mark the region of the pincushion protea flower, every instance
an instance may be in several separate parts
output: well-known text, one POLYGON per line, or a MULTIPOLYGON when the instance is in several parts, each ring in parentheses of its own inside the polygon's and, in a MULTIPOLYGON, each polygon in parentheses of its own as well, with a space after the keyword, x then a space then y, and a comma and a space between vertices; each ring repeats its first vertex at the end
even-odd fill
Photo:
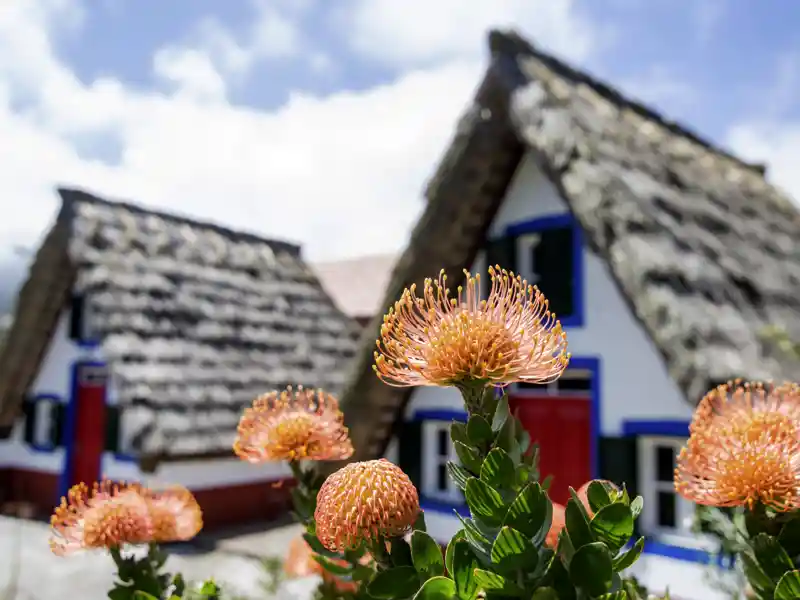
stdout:
POLYGON ((675 488, 682 496, 698 504, 721 507, 766 505, 777 511, 800 509, 800 387, 792 383, 770 388, 758 383, 730 382, 709 392, 698 405, 690 429, 690 438, 679 456, 675 473, 675 488))
POLYGON ((332 551, 341 551, 358 547, 362 542, 403 535, 409 531, 418 517, 420 511, 418 493, 408 476, 398 467, 385 459, 351 463, 329 476, 318 493, 315 515, 317 537, 326 548, 332 551))
POLYGON ((281 392, 272 392, 261 396, 254 401, 252 407, 245 410, 238 426, 238 432, 233 448, 239 457, 250 462, 312 460, 345 460, 353 454, 353 448, 336 398, 320 390, 313 391, 299 387, 295 390, 290 387, 281 392))
POLYGON ((189 490, 181 486, 174 486, 165 490, 155 491, 144 488, 141 492, 147 503, 153 524, 153 532, 152 541, 159 542, 188 541, 197 535, 202 528, 203 524, 201 509, 196 500, 189 490))
POLYGON ((417 296, 414 284, 404 291, 401 297, 385 316, 377 346, 374 369, 381 380, 392 386, 436 385, 440 386, 487 385, 504 385, 515 382, 545 383, 557 379, 568 365, 567 340, 560 323, 548 309, 548 302, 541 292, 522 278, 498 267, 489 269, 492 285, 487 300, 480 299, 480 275, 473 276, 465 270, 466 285, 458 287, 457 297, 451 297, 446 275, 441 271, 437 281, 425 279, 421 298, 417 296))
POLYGON ((118 548, 126 544, 139 544, 151 541, 154 533, 153 521, 140 487, 134 484, 121 484, 105 481, 96 484, 90 489, 82 483, 72 487, 51 516, 52 536, 50 540, 50 546, 53 553, 62 556, 86 549, 118 548))

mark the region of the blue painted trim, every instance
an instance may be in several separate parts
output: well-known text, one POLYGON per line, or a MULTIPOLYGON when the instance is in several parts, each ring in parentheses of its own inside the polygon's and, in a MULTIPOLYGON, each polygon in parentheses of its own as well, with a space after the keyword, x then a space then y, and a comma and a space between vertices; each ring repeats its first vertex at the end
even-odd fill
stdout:
MULTIPOLYGON (((50 393, 42 393, 25 400, 34 406, 34 420, 38 407, 38 403, 45 402, 55 405, 60 405, 62 402, 60 396, 50 393)), ((39 453, 51 454, 55 452, 58 447, 60 440, 44 445, 37 443, 35 439, 35 431, 34 434, 34 439, 28 444, 32 451, 39 453)))
POLYGON ((452 409, 425 409, 416 411, 412 416, 410 420, 413 421, 425 421, 429 420, 448 421, 452 421, 467 422, 467 414, 464 410, 452 409))
POLYGON ((76 345, 81 349, 86 350, 95 350, 99 348, 101 344, 100 341, 84 340, 73 340, 76 345))
POLYGON ((524 234, 534 233, 553 228, 571 227, 573 232, 572 240, 573 244, 573 262, 572 266, 573 284, 573 314, 564 316, 557 315, 563 328, 582 328, 585 323, 585 278, 584 255, 584 238, 583 229, 571 213, 567 213, 536 218, 508 225, 505 232, 507 237, 517 237, 524 234))
MULTIPOLYGON (((66 496, 72 481, 72 461, 74 457, 75 435, 75 429, 77 413, 77 400, 78 372, 81 367, 86 366, 107 367, 106 363, 101 361, 85 360, 78 359, 71 365, 70 384, 70 394, 67 406, 63 441, 65 448, 64 462, 59 480, 59 496, 66 496)), ((99 479, 102 473, 102 458, 101 456, 100 471, 95 479, 99 479)), ((107 393, 104 401, 107 402, 107 393)), ((93 482, 84 482, 90 484, 93 482)))
POLYGON ((713 553, 703 550, 667 544, 654 540, 646 540, 644 546, 643 553, 687 562, 718 566, 727 569, 734 569, 736 562, 735 556, 731 556, 713 553))
POLYGON ((625 420, 622 424, 622 431, 624 436, 637 436, 639 435, 689 437, 689 421, 675 420, 625 420))

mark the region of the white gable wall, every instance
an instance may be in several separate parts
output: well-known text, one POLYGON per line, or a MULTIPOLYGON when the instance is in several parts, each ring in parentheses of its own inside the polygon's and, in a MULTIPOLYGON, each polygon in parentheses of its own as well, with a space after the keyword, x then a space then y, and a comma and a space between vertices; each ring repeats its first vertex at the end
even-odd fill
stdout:
MULTIPOLYGON (((621 435, 623 422, 627 420, 669 421, 689 421, 693 411, 671 378, 658 352, 627 304, 613 279, 604 260, 585 247, 583 251, 584 269, 584 322, 582 327, 567 329, 569 350, 574 357, 600 358, 601 400, 600 435, 615 436, 621 435)), ((490 228, 490 238, 503 237, 508 226, 538 218, 569 213, 566 203, 529 155, 520 165, 504 201, 490 228)), ((645 554, 636 567, 637 574, 656 591, 669 584, 674 594, 680 597, 713 600, 718 596, 704 584, 704 567, 698 564, 645 554)), ((406 419, 412 419, 418 411, 443 410, 463 410, 462 400, 456 390, 430 387, 415 389, 405 412, 406 419)), ((429 511, 426 515, 429 531, 443 542, 461 527, 451 513, 429 511)), ((471 271, 486 274, 485 257, 480 253, 471 271)), ((436 275, 437 265, 431 265, 431 277, 436 275)), ((389 446, 391 455, 396 455, 395 444, 389 446)))

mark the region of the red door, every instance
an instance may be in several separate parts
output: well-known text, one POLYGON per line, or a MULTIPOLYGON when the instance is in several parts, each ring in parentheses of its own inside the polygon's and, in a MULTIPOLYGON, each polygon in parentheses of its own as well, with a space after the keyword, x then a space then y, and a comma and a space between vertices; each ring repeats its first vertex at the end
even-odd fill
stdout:
POLYGON ((510 396, 509 402, 512 412, 516 411, 523 425, 530 435, 532 440, 539 443, 540 451, 540 476, 542 480, 549 475, 553 476, 549 492, 551 500, 565 505, 569 497, 568 487, 578 488, 591 478, 591 432, 590 428, 591 412, 590 400, 585 397, 571 397, 567 395, 557 396, 510 396))
POLYGON ((71 485, 83 482, 89 486, 100 477, 106 437, 106 366, 93 363, 76 364, 76 382, 73 402, 75 403, 74 424, 69 469, 71 485))

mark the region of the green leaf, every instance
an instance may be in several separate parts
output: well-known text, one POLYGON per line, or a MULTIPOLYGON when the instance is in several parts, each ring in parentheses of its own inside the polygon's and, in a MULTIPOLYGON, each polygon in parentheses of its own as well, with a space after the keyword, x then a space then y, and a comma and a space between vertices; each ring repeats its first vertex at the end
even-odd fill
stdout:
POLYGON ((327 550, 322 544, 316 536, 308 533, 304 533, 303 536, 304 539, 314 553, 324 556, 332 558, 338 557, 337 553, 327 550))
POLYGON ((107 597, 111 600, 131 600, 133 597, 133 590, 130 588, 118 586, 113 588, 107 593, 107 597))
POLYGON ((778 581, 785 572, 795 569, 792 561, 777 539, 764 533, 760 533, 751 542, 751 546, 756 559, 763 570, 773 581, 778 581))
POLYGON ((508 510, 503 524, 512 527, 529 537, 533 537, 546 527, 549 531, 552 514, 552 504, 538 483, 533 481, 523 489, 512 503, 508 510), (550 519, 548 519, 548 510, 549 508, 550 519))
POLYGON ((509 417, 498 433, 494 443, 495 447, 505 450, 515 464, 520 462, 522 457, 521 449, 516 437, 516 419, 513 417, 509 417))
POLYGON ((312 558, 322 566, 326 570, 335 575, 350 575, 353 569, 353 565, 344 565, 334 562, 323 556, 313 553, 312 558))
POLYGON ((495 448, 489 452, 482 464, 480 472, 480 479, 492 486, 498 488, 508 488, 513 486, 515 478, 515 467, 514 463, 507 452, 499 448, 495 448))
POLYGON ((628 600, 628 596, 626 592, 619 589, 618 591, 606 593, 599 596, 595 596, 592 600, 628 600))
POLYGON ((134 591, 132 596, 133 600, 160 600, 156 596, 140 590, 134 591))
POLYGON ((403 537, 394 537, 390 540, 391 544, 390 556, 393 566, 413 566, 412 551, 408 542, 403 537))
POLYGON ((455 597, 456 591, 456 587, 454 581, 444 576, 437 576, 426 581, 414 597, 414 600, 451 600, 455 597))
POLYGON ((453 545, 451 575, 456 585, 458 596, 461 600, 472 600, 477 590, 478 585, 474 575, 475 569, 480 568, 480 563, 469 544, 464 540, 457 540, 453 545))
POLYGON ((795 556, 800 555, 800 519, 794 518, 783 525, 778 538, 778 540, 789 556, 795 556))
POLYGON ((447 461, 447 470, 450 477, 459 489, 463 492, 466 486, 467 481, 472 475, 465 469, 459 465, 451 461, 447 461))
POLYGON ((595 541, 590 525, 588 514, 579 499, 574 489, 570 486, 569 490, 572 497, 568 501, 565 510, 565 521, 566 529, 573 545, 576 549, 595 541))
POLYGON ((774 589, 775 585, 770 577, 764 571, 760 566, 754 557, 747 552, 743 552, 739 555, 743 563, 743 570, 749 583, 754 589, 758 593, 763 596, 768 595, 774 589))
POLYGON ((537 549, 532 544, 523 534, 516 530, 506 526, 501 529, 492 546, 491 555, 492 562, 496 564, 500 571, 510 572, 518 569, 522 569, 528 572, 532 571, 536 568, 539 557, 537 549))
POLYGON ((621 503, 607 504, 598 510, 592 519, 590 525, 591 531, 597 539, 603 542, 614 552, 622 548, 629 540, 633 534, 634 528, 634 522, 630 507, 621 503))
POLYGON ((542 588, 538 588, 531 597, 531 600, 560 600, 559 596, 557 592, 554 588, 550 587, 546 587, 542 588))
POLYGON ((640 496, 636 496, 630 504, 630 508, 634 519, 637 519, 641 513, 643 509, 643 498, 640 496))
POLYGON ((367 591, 369 595, 377 599, 392 600, 396 598, 403 598, 412 596, 416 593, 420 586, 419 577, 414 567, 408 566, 397 567, 383 571, 377 573, 367 586, 367 591))
POLYGON ((414 531, 411 537, 411 553, 413 564, 419 574, 422 582, 432 577, 443 575, 445 567, 441 547, 426 532, 418 531, 414 531))
POLYGON ((445 565, 447 573, 452 575, 453 571, 453 554, 455 547, 456 542, 460 540, 465 541, 465 533, 463 529, 456 532, 456 533, 451 539, 447 546, 445 554, 445 565))
POLYGON ((613 574, 612 557, 605 545, 600 542, 594 542, 577 549, 570 563, 569 570, 570 578, 576 587, 587 592, 592 596, 596 596, 606 593, 610 590, 613 574))
POLYGON ((474 577, 477 583, 479 589, 496 592, 507 595, 518 595, 523 592, 522 588, 512 581, 498 574, 488 571, 480 569, 474 569, 474 577))
POLYGON ((427 531, 425 518, 424 511, 420 510, 413 527, 413 530, 427 531))
POLYGON ((465 538, 472 547, 479 553, 479 556, 485 556, 487 565, 490 561, 491 543, 476 525, 474 521, 463 517, 456 512, 456 516, 461 522, 464 528, 465 538))
POLYGON ((491 429, 497 434, 503 427, 510 416, 510 414, 507 395, 506 397, 505 393, 498 403, 493 416, 491 425, 491 429))
POLYGON ((800 570, 793 570, 784 574, 781 578, 775 590, 774 595, 775 600, 797 600, 800 596, 800 570))
POLYGON ((176 573, 173 577, 171 582, 174 589, 173 595, 179 597, 183 597, 185 590, 186 585, 183 577, 181 573, 176 573))
POLYGON ((644 548, 644 544, 645 540, 644 537, 640 537, 632 547, 618 557, 614 559, 613 564, 614 571, 619 572, 628 568, 634 564, 641 554, 644 548))
POLYGON ((498 526, 502 523, 506 513, 506 508, 503 499, 500 494, 486 483, 476 478, 470 478, 467 482, 465 490, 465 495, 467 503, 472 513, 478 516, 488 524, 494 526, 498 526))
POLYGON ((466 445, 470 445, 469 438, 466 428, 466 424, 458 421, 453 421, 450 426, 450 435, 452 443, 460 442, 466 445))
POLYGON ((472 445, 481 446, 481 445, 491 443, 494 437, 494 433, 489 422, 480 415, 475 414, 470 416, 467 425, 467 433, 469 440, 472 445))
POLYGON ((475 474, 480 473, 481 463, 482 462, 478 450, 459 441, 455 441, 454 445, 456 453, 463 467, 475 474))
POLYGON ((611 484, 601 480, 594 480, 590 482, 587 491, 587 498, 591 509, 594 513, 613 502, 610 492, 616 496, 616 490, 608 488, 611 484))
POLYGON ((315 503, 301 487, 293 487, 290 492, 295 510, 302 516, 304 520, 311 517, 314 512, 314 508, 313 504, 315 503))

